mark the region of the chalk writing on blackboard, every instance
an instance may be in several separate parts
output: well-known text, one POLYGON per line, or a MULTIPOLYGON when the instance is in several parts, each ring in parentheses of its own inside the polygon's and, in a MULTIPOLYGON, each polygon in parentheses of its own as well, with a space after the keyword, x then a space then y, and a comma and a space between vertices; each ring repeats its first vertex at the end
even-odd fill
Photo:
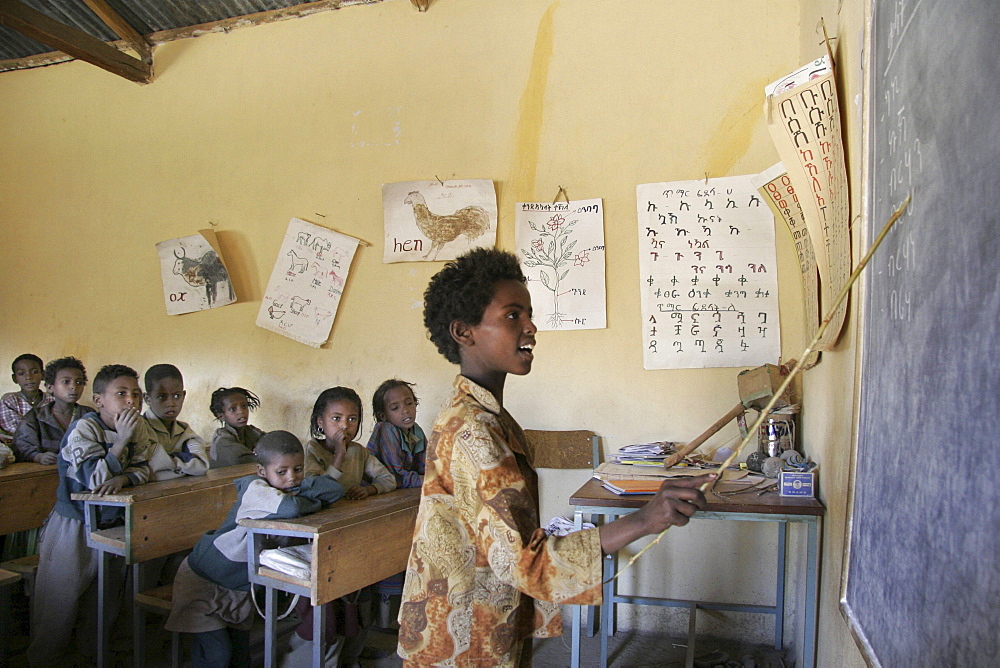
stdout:
POLYGON ((638 185, 637 190, 640 283, 642 302, 644 369, 655 369, 752 366, 779 360, 780 344, 773 214, 752 183, 751 175, 713 179, 638 185))

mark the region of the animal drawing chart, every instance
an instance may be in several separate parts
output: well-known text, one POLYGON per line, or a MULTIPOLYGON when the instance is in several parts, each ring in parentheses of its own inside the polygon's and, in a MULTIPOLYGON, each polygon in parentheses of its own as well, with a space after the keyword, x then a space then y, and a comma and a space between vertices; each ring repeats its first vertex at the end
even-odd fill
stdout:
POLYGON ((256 321, 258 326, 314 347, 320 347, 329 337, 352 261, 358 245, 358 239, 294 218, 290 221, 276 260, 256 321))
POLYGON ((160 242, 156 246, 160 262, 165 304, 168 315, 176 315, 229 305, 236 301, 230 277, 221 255, 216 237, 212 230, 200 230, 199 234, 160 242))
POLYGON ((418 181, 387 184, 382 185, 385 236, 383 262, 388 263, 411 261, 444 261, 454 259, 471 248, 495 246, 497 213, 496 194, 492 180, 450 180, 446 181, 418 181))
POLYGON ((539 330, 597 329, 606 327, 605 246, 603 231, 603 208, 601 198, 581 201, 549 203, 517 203, 515 212, 516 244, 531 296, 535 323, 539 330))
POLYGON ((779 361, 780 349, 774 222, 772 212, 755 188, 750 175, 714 179, 637 185, 640 283, 643 325, 644 369, 657 369, 755 366, 779 361))

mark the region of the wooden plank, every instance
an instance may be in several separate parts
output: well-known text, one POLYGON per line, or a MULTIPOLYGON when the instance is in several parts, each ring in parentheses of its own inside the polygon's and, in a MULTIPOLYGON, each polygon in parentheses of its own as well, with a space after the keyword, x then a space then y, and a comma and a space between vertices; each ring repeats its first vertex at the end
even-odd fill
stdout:
POLYGON ((130 505, 128 509, 128 516, 131 523, 126 558, 126 563, 136 563, 160 557, 193 547, 206 531, 217 529, 222 523, 236 499, 236 487, 231 484, 198 487, 183 493, 149 498, 130 505))
POLYGON ((152 50, 150 44, 120 15, 103 0, 83 0, 86 5, 109 27, 120 37, 126 41, 139 55, 143 62, 152 64, 152 50))
POLYGON ((420 488, 407 488, 373 496, 360 501, 342 500, 325 510, 298 518, 286 520, 240 520, 240 525, 250 528, 297 532, 306 535, 313 535, 361 522, 404 509, 415 508, 419 505, 420 488))
POLYGON ((27 36, 108 71, 138 83, 148 83, 152 75, 151 65, 124 53, 104 42, 82 31, 63 24, 25 5, 17 0, 0 0, 0 23, 27 36))
POLYGON ((59 476, 55 466, 48 466, 32 463, 18 463, 0 471, 0 509, 0 536, 41 526, 55 505, 59 476))
POLYGON ((328 602, 405 570, 410 551, 418 508, 414 506, 346 525, 319 534, 315 540, 311 596, 314 605, 328 602))
POLYGON ((126 527, 121 525, 107 529, 103 529, 95 531, 90 534, 90 540, 114 547, 119 551, 124 551, 126 544, 126 527))
POLYGON ((72 500, 132 504, 151 499, 170 496, 208 487, 230 486, 237 478, 256 473, 256 463, 235 466, 209 470, 204 476, 188 476, 160 482, 153 482, 138 486, 124 488, 118 494, 101 495, 90 493, 76 493, 71 495, 72 500))
POLYGON ((15 583, 21 580, 21 575, 18 573, 8 571, 0 569, 0 587, 4 587, 15 583))

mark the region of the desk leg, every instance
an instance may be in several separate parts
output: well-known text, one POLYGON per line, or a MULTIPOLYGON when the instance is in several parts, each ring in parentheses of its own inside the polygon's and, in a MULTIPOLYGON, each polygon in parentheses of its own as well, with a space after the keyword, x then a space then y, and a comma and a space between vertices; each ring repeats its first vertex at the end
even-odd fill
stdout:
MULTIPOLYGON (((580 664, 581 634, 582 619, 581 618, 583 606, 579 605, 572 606, 571 657, 571 668, 579 668, 580 664)), ((574 515, 574 530, 579 531, 582 527, 582 513, 576 511, 574 515)))
POLYGON ((101 668, 109 665, 107 652, 109 648, 110 630, 107 620, 109 604, 109 575, 111 555, 108 551, 100 550, 98 562, 98 597, 97 626, 98 630, 97 647, 97 665, 101 668))
POLYGON ((142 607, 137 604, 137 598, 141 591, 141 582, 142 576, 141 563, 137 563, 132 565, 132 609, 134 648, 134 664, 135 668, 142 668, 145 664, 146 651, 145 642, 145 613, 142 607))
POLYGON ((781 650, 783 646, 783 629, 785 606, 786 564, 787 540, 787 521, 778 521, 778 546, 776 588, 775 643, 775 649, 781 650))
POLYGON ((614 632, 613 612, 616 606, 612 601, 616 588, 615 583, 612 579, 616 571, 617 563, 617 553, 605 556, 603 563, 603 577, 604 581, 603 588, 603 600, 601 608, 601 643, 600 668, 608 668, 608 652, 609 637, 614 632))
POLYGON ((807 531, 807 560, 806 599, 803 660, 805 668, 814 668, 816 658, 816 616, 819 570, 819 548, 820 518, 812 518, 812 520, 806 523, 807 531))
POLYGON ((0 586, 0 666, 8 666, 9 639, 12 635, 8 626, 10 622, 9 606, 10 602, 10 591, 13 587, 13 584, 5 586, 0 586))
POLYGON ((319 606, 313 606, 313 631, 312 664, 313 668, 322 668, 324 664, 325 651, 326 647, 326 625, 327 605, 321 605, 319 606))
POLYGON ((687 639, 687 644, 685 660, 685 668, 694 668, 696 635, 697 609, 697 603, 691 603, 689 610, 689 625, 687 639))
POLYGON ((274 668, 276 664, 276 595, 273 587, 265 585, 265 618, 264 641, 264 662, 265 668, 274 668))

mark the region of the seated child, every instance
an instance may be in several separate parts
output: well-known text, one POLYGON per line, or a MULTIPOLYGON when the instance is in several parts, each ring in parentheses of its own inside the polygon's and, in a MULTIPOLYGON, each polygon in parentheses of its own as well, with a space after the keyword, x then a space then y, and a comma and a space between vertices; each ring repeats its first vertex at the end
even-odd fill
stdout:
POLYGON ((364 447, 352 440, 359 434, 362 416, 362 407, 360 398, 354 390, 344 387, 334 387, 323 391, 315 402, 310 422, 311 439, 305 446, 306 475, 327 475, 339 481, 347 491, 345 495, 347 499, 362 499, 375 494, 393 491, 396 487, 396 482, 391 473, 364 447))
POLYGON ((376 423, 366 448, 394 475, 398 488, 421 487, 425 468, 426 436, 415 418, 418 401, 412 390, 412 384, 398 379, 391 379, 382 383, 373 395, 372 404, 376 423))
MULTIPOLYGON (((87 546, 82 502, 70 500, 73 493, 115 494, 124 487, 143 484, 148 480, 149 470, 146 461, 149 450, 155 445, 141 416, 142 396, 136 372, 125 365, 108 365, 101 368, 93 382, 93 398, 99 413, 86 415, 70 425, 63 439, 58 458, 59 481, 55 506, 43 526, 40 541, 40 557, 32 604, 32 628, 36 631, 27 652, 31 665, 59 663, 71 642, 74 628, 78 630, 76 645, 88 658, 95 653, 98 552, 87 546)), ((112 597, 107 623, 111 624, 117 614, 124 574, 123 559, 114 557, 108 579, 118 591, 112 597)), ((124 508, 105 506, 99 515, 99 527, 110 527, 122 521, 124 508)))
MULTIPOLYGON (((418 401, 412 390, 412 384, 398 379, 390 379, 382 383, 373 394, 372 405, 376 423, 367 445, 368 450, 379 459, 394 476, 399 488, 421 487, 425 470, 426 438, 423 431, 415 419, 418 401)), ((403 586, 405 573, 400 573, 377 583, 375 587, 378 596, 377 625, 385 630, 395 625, 403 586)))
POLYGON ((158 364, 149 368, 144 376, 145 393, 144 397, 148 407, 144 417, 157 444, 150 455, 148 463, 153 481, 166 480, 186 476, 200 476, 207 472, 209 465, 205 442, 187 424, 178 419, 186 396, 181 373, 175 366, 168 364, 158 364))
POLYGON ((12 364, 12 380, 20 387, 19 391, 4 394, 0 399, 0 443, 10 444, 18 426, 23 417, 28 411, 51 401, 51 397, 41 392, 39 388, 42 380, 43 362, 38 356, 31 354, 22 354, 16 358, 12 364))
POLYGON ((250 665, 248 632, 254 620, 247 563, 247 538, 250 533, 236 522, 241 519, 272 519, 293 518, 316 511, 333 503, 344 495, 344 487, 326 476, 304 477, 302 442, 286 431, 271 431, 256 443, 257 473, 236 480, 237 498, 221 527, 204 535, 181 566, 174 581, 172 611, 164 627, 171 632, 193 633, 192 662, 194 666, 216 666, 221 668, 250 665))
POLYGON ((86 414, 95 412, 93 408, 77 403, 83 393, 87 383, 86 369, 79 359, 70 356, 51 361, 44 368, 44 379, 52 400, 29 411, 22 420, 15 434, 13 446, 19 460, 55 466, 63 436, 70 424, 86 414))
POLYGON ((260 400, 255 394, 241 387, 222 387, 213 392, 210 401, 210 411, 224 425, 215 431, 210 451, 212 469, 254 462, 254 447, 265 432, 255 426, 248 424, 249 414, 260 406, 260 400))
MULTIPOLYGON (((352 440, 358 435, 362 418, 361 399, 354 390, 344 387, 334 387, 323 391, 316 400, 310 420, 311 439, 305 447, 306 475, 326 475, 339 481, 346 490, 345 499, 362 499, 375 494, 393 491, 397 485, 391 473, 363 446, 352 440)), ((334 608, 327 615, 328 622, 327 635, 335 640, 326 651, 326 660, 336 665, 338 658, 342 665, 352 665, 358 663, 372 621, 370 592, 367 588, 343 597, 330 604, 334 608), (356 632, 345 638, 347 628, 356 632), (340 629, 337 623, 338 616, 342 622, 340 629)), ((301 621, 291 644, 293 650, 305 640, 312 640, 312 605, 301 599, 296 607, 301 621)))

